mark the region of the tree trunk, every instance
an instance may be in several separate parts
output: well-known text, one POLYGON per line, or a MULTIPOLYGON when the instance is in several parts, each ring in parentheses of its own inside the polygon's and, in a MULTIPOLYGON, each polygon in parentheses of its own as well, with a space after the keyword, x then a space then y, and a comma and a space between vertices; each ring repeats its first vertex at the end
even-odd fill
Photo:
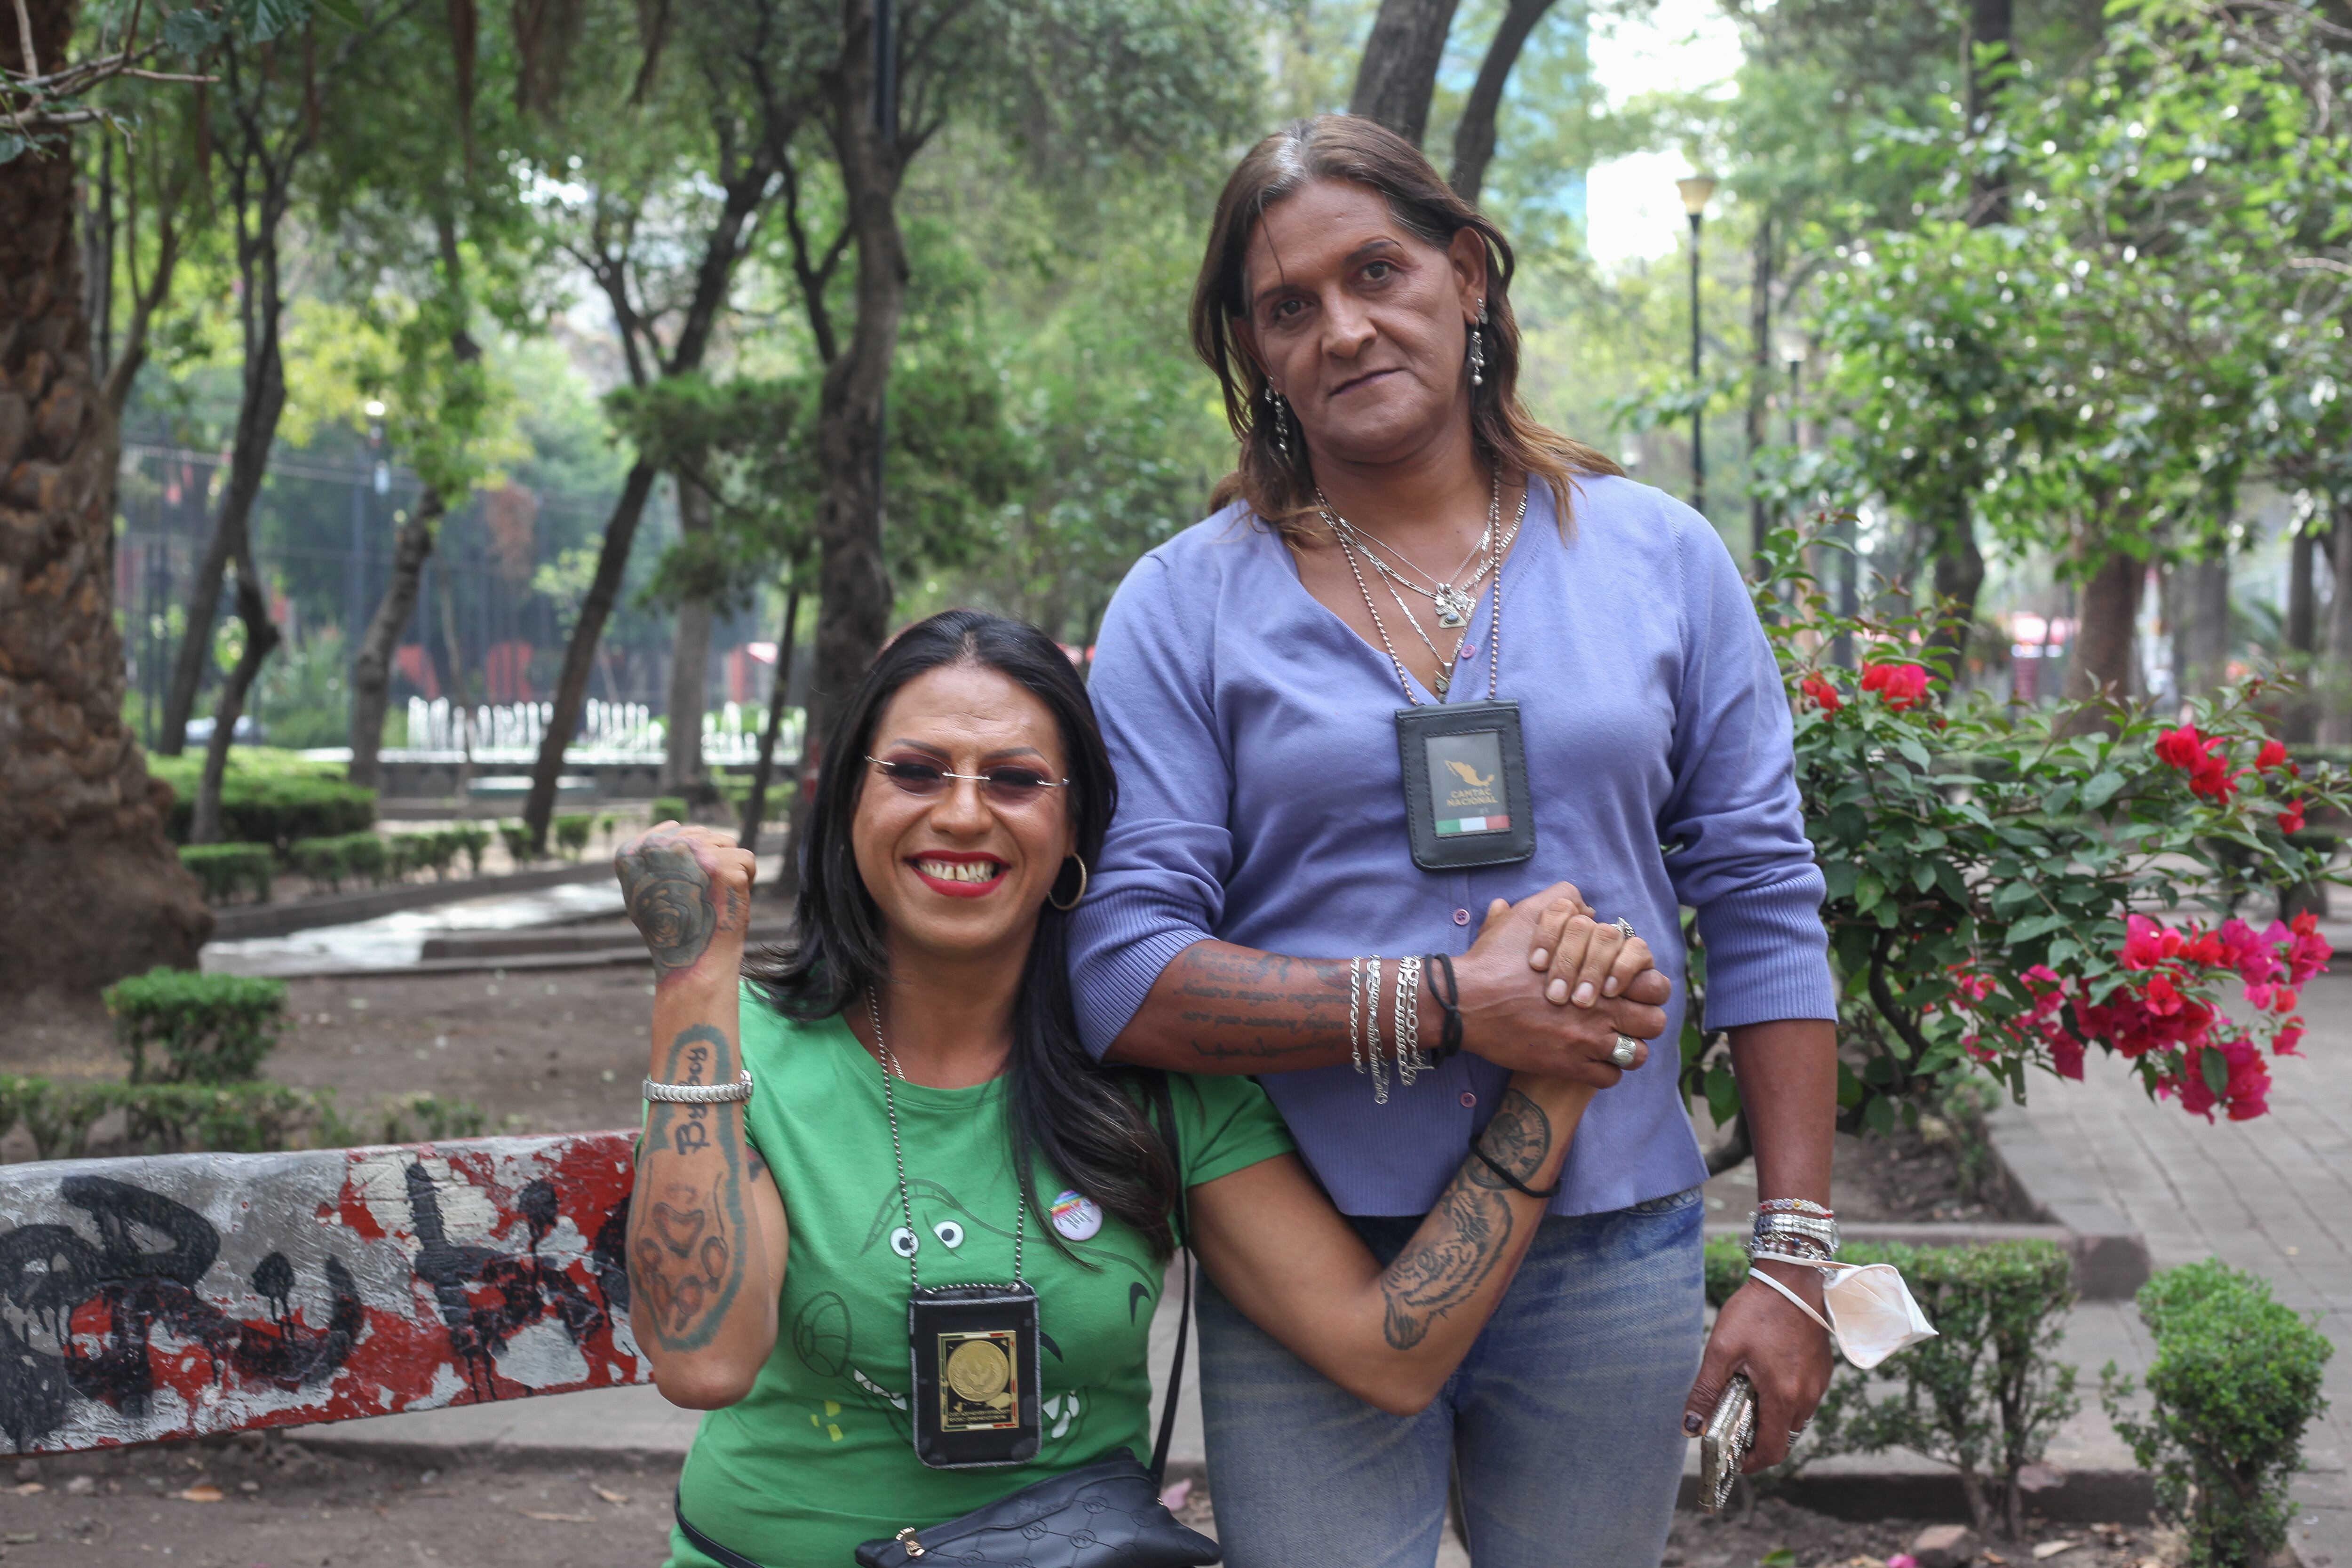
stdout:
POLYGON ((824 738, 887 636, 893 596, 880 545, 884 517, 879 469, 883 402, 902 314, 909 268, 894 205, 903 163, 875 124, 869 110, 872 89, 872 0, 851 0, 843 50, 834 79, 831 126, 856 246, 856 321, 845 350, 827 368, 822 384, 817 444, 821 492, 817 523, 820 603, 795 826, 824 762, 824 738))
POLYGON ((789 693, 800 595, 797 586, 788 590, 769 706, 761 747, 739 838, 741 847, 756 853, 766 808, 766 798, 772 775, 773 761, 789 693))
MULTIPOLYGON (((663 793, 682 795, 699 802, 709 794, 701 750, 702 721, 707 707, 709 654, 714 616, 709 600, 689 595, 678 605, 667 697, 665 760, 660 781, 663 793)), ((711 532, 715 502, 711 493, 681 475, 676 480, 681 534, 690 542, 711 532)))
MULTIPOLYGON (((1982 134, 1998 110, 1998 92, 1983 80, 2009 62, 2013 30, 2011 0, 1970 0, 1969 29, 1963 44, 1968 55, 1963 63, 1967 89, 1967 107, 1972 132, 1982 134), (1979 48, 1986 50, 1986 58, 1979 64, 1979 48)), ((1993 184, 1980 170, 1973 177, 1973 197, 1969 220, 1972 226, 2006 223, 2010 216, 2006 186, 1993 184)))
POLYGON ((563 757, 581 719, 599 638, 619 595, 634 538, 657 471, 652 465, 640 459, 631 468, 604 531, 595 572, 569 642, 524 813, 534 848, 543 850, 563 757))
POLYGON ((1958 514, 1939 535, 1933 571, 1933 585, 1942 620, 1931 646, 1947 658, 1951 679, 1946 689, 1948 695, 1958 691, 1964 669, 1979 594, 1985 575, 1985 562, 1976 539, 1972 510, 1964 497, 1958 503, 1958 514))
POLYGON ((415 610, 425 564, 433 548, 436 527, 446 508, 439 489, 427 485, 416 509, 396 535, 391 581, 371 620, 354 662, 351 763, 346 774, 351 783, 371 788, 381 788, 380 747, 388 704, 391 667, 401 632, 415 610))
POLYGON ((1553 0, 1512 0, 1490 43, 1480 71, 1456 127, 1449 184, 1463 200, 1475 205, 1482 192, 1485 174, 1496 147, 1496 121, 1510 73, 1532 29, 1551 6, 1553 0))
POLYGON ((2174 645, 2175 685, 2182 699, 2210 696, 2221 684, 2230 650, 2230 569, 2226 557, 2186 563, 2176 569, 2174 645))
POLYGON ((1382 0, 1361 59, 1349 106, 1349 114, 1375 120, 1418 147, 1423 140, 1437 72, 1457 0, 1382 0))
MULTIPOLYGON (((2315 647, 2315 558, 2319 542, 2314 534, 2298 528, 2291 542, 2290 572, 2284 629, 2290 665, 2299 679, 2308 683, 2316 677, 2313 656, 2315 647)), ((2317 707, 2307 687, 2288 703, 2284 718, 2284 739, 2291 743, 2309 743, 2315 736, 2317 707)))
POLYGON ((268 595, 254 567, 248 538, 241 531, 232 549, 236 565, 236 605, 245 630, 245 647, 225 682, 215 710, 213 731, 208 741, 196 800, 193 809, 189 842, 199 845, 218 843, 222 840, 221 796, 228 752, 244 702, 263 663, 282 639, 268 614, 268 595))
POLYGON ((2320 744, 2352 745, 2352 549, 2346 546, 2352 538, 2352 507, 2339 508, 2333 531, 2335 581, 2330 608, 2327 656, 2316 673, 2321 701, 2320 744))
POLYGON ((2072 701, 2101 697, 2125 701, 2138 694, 2136 625, 2145 564, 2126 552, 2117 551, 2106 555, 2083 584, 2079 597, 2079 623, 2068 670, 2066 696, 2072 701))
MULTIPOLYGON (((25 153, 0 166, 0 853, 7 858, 7 894, 0 900, 0 995, 47 986, 82 993, 160 963, 191 969, 214 924, 195 879, 180 866, 163 833, 172 792, 147 773, 144 756, 122 721, 123 656, 113 616, 113 517, 119 432, 92 377, 76 234, 73 160, 63 148, 50 157, 25 153)), ((28 0, 35 50, 44 63, 62 59, 75 23, 71 0, 28 0)), ((22 69, 14 24, 0 29, 0 68, 22 69)))

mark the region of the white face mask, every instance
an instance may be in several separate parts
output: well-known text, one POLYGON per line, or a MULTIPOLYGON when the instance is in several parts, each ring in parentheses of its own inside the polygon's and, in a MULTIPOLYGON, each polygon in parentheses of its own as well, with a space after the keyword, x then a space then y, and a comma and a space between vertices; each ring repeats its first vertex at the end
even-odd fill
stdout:
POLYGON ((1843 1353, 1856 1367, 1867 1371, 1905 1348, 1934 1336, 1937 1332, 1914 1300, 1900 1272, 1894 1266, 1885 1263, 1859 1266, 1827 1264, 1784 1255, 1759 1253, 1757 1257, 1816 1268, 1824 1277, 1824 1300, 1829 1315, 1827 1321, 1780 1280, 1759 1270, 1749 1275, 1779 1291, 1831 1332, 1843 1353))

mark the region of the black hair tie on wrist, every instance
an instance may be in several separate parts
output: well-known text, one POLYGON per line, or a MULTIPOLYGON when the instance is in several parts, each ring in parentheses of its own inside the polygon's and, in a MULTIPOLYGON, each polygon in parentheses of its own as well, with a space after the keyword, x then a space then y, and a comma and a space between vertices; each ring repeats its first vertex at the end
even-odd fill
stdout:
POLYGON ((1547 1200, 1559 1194, 1564 1184, 1564 1176, 1555 1182, 1552 1187, 1543 1190, 1530 1188, 1490 1157, 1479 1144, 1484 1129, 1474 1134, 1469 1142, 1469 1152, 1509 1186, 1522 1194, 1541 1200, 1547 1200))
POLYGON ((1427 955, 1425 967, 1430 976, 1429 991, 1443 1009, 1443 1025, 1439 1048, 1433 1059, 1442 1063, 1458 1054, 1463 1047, 1464 1024, 1458 1004, 1458 985, 1450 954, 1440 952, 1427 955))

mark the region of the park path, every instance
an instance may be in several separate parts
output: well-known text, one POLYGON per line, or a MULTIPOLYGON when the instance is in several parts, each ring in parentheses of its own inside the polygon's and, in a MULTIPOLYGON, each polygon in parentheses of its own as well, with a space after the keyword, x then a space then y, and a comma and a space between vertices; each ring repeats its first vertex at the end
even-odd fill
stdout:
POLYGON ((2352 1568, 2352 921, 2332 921, 2322 928, 2339 952, 2335 973, 2305 987, 2303 1010, 2310 1025, 2301 1057, 2275 1059, 2270 1115, 2248 1122, 2210 1125, 2168 1103, 2150 1103, 2118 1062, 2095 1058, 2081 1085, 2036 1081, 2027 1110, 2032 1120, 2145 1237, 2158 1269, 2213 1257, 2272 1280, 2278 1301, 2315 1314, 2338 1350, 2326 1376, 2330 1412, 2305 1436, 2305 1473, 2294 1492, 2304 1510, 2294 1536, 2305 1568, 2352 1568))

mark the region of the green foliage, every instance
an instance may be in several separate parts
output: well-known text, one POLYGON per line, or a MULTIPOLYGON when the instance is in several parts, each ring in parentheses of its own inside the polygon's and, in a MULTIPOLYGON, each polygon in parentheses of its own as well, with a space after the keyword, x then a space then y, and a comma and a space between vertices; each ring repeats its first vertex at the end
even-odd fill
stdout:
POLYGON ((441 1098, 425 1092, 390 1098, 360 1111, 350 1121, 333 1115, 321 1125, 321 1142, 330 1146, 351 1147, 371 1144, 399 1144, 481 1136, 487 1121, 486 1111, 470 1100, 441 1098))
POLYGON ((2146 1381, 2153 1408, 2147 1421, 2133 1420, 2124 1410, 2135 1386, 2109 1363, 2102 1377, 2102 1404, 2140 1465, 2157 1475, 2158 1508, 2183 1527, 2191 1568, 2263 1568, 2284 1545, 2295 1508, 2287 1492, 2302 1464, 2301 1436, 2327 1408, 2320 1391, 2333 1344, 2303 1317, 2272 1300, 2269 1282, 2213 1259, 2158 1273, 2139 1291, 2140 1315, 2158 1342, 2146 1381))
POLYGON ((249 710, 276 746, 292 749, 341 746, 350 739, 351 695, 346 679, 347 647, 341 629, 331 625, 310 632, 299 643, 284 643, 257 679, 249 710))
POLYGON ((477 823, 462 823, 445 830, 451 837, 468 860, 469 874, 478 877, 481 873, 483 855, 491 842, 491 830, 477 823))
POLYGON ((446 828, 392 835, 388 840, 388 874, 396 880, 421 869, 433 871, 436 880, 446 880, 462 845, 456 834, 446 828))
POLYGON ((173 1153, 192 1152, 265 1152, 302 1146, 331 1102, 331 1091, 313 1091, 277 1083, 252 1082, 233 1084, 163 1083, 117 1086, 129 1141, 146 1153, 173 1153))
POLYGON ((181 863, 198 879, 210 903, 226 903, 240 893, 249 892, 256 902, 269 902, 272 893, 271 879, 276 868, 276 858, 270 844, 226 843, 203 846, 180 845, 176 849, 181 863))
POLYGON ((20 1079, 14 1097, 16 1114, 34 1143, 37 1160, 82 1159, 87 1153, 90 1129, 106 1113, 121 1105, 133 1085, 75 1080, 58 1082, 38 1079, 20 1079))
POLYGON ((328 837, 296 840, 289 848, 288 859, 295 869, 331 890, 339 890, 346 880, 380 884, 401 865, 400 856, 376 833, 366 831, 328 837))
POLYGON ((576 862, 582 858, 587 846, 594 822, 593 814, 558 816, 552 822, 553 836, 560 851, 568 858, 576 862))
MULTIPOLYGON (((2050 1242, 2024 1242, 1943 1248, 1856 1246, 1843 1250, 1841 1262, 1892 1264, 1899 1269, 1938 1335, 1893 1356, 1871 1376, 1842 1371, 1812 1425, 1823 1451, 1873 1452, 1901 1446, 1957 1468, 1977 1529, 1999 1525, 2013 1539, 2022 1518, 2019 1472, 2042 1458, 2051 1436, 2079 1408, 2074 1366, 2052 1361, 2074 1299, 2068 1254, 2050 1242)), ((1710 1257, 1709 1287, 1716 1289, 1717 1260, 1710 1257)))
POLYGON ((158 968, 116 983, 101 994, 115 1025, 118 1043, 131 1060, 131 1082, 183 1082, 211 1085, 246 1081, 257 1078, 262 1062, 277 1044, 277 1030, 284 1019, 287 986, 278 980, 158 968), (150 1047, 161 1047, 162 1060, 150 1060, 150 1047))
POLYGON ((520 870, 541 857, 534 849, 527 825, 520 822, 499 822, 497 830, 514 868, 520 870))
POLYGON ((649 822, 656 824, 666 821, 688 822, 691 820, 690 806, 683 797, 672 795, 655 797, 651 804, 649 822))
MULTIPOLYGON (((232 748, 222 787, 222 826, 226 839, 270 845, 282 855, 295 839, 341 836, 369 828, 375 817, 375 792, 343 782, 341 763, 312 763, 265 748, 232 748)), ((166 826, 173 842, 185 844, 193 816, 193 805, 204 760, 200 751, 178 757, 150 756, 150 773, 171 785, 176 797, 166 826)))
MULTIPOLYGON (((2340 770, 2313 766, 2299 776, 2251 767, 2264 734, 2258 702, 2279 684, 2256 677, 2189 710, 2200 733, 2228 742, 2236 781, 2221 799, 2197 793, 2187 772, 2158 758, 2154 742, 2168 722, 2150 713, 2107 709, 2015 710, 1974 694, 1940 704, 1942 668, 1920 649, 1934 629, 1927 616, 1840 619, 1802 564, 1807 535, 1782 530, 1771 535, 1759 600, 1795 706, 1796 771, 1807 827, 1829 888, 1822 911, 1843 993, 1843 1037, 1863 1063, 1841 1068, 1840 1101, 1849 1124, 1891 1128, 1900 1107, 1931 1108, 1958 1079, 1989 1072, 2021 1100, 2030 1066, 2080 1078, 2084 1040, 2118 1047, 2086 1026, 2069 1033, 2053 998, 2063 992, 2079 1023, 2088 998, 2108 999, 2128 976, 2122 956, 2128 913, 2205 904, 2226 916, 2235 890, 2252 881, 2281 887, 2326 876, 2325 857, 2280 829, 2279 813, 2295 799, 2312 810, 2346 808, 2347 782, 2340 770), (1859 689, 1849 673, 1818 662, 1842 635, 1866 647, 1921 658, 1936 682, 1924 701, 1859 689)), ((2151 1091, 2188 1070, 2179 1049, 2137 1053, 2131 1062, 2151 1091)))

